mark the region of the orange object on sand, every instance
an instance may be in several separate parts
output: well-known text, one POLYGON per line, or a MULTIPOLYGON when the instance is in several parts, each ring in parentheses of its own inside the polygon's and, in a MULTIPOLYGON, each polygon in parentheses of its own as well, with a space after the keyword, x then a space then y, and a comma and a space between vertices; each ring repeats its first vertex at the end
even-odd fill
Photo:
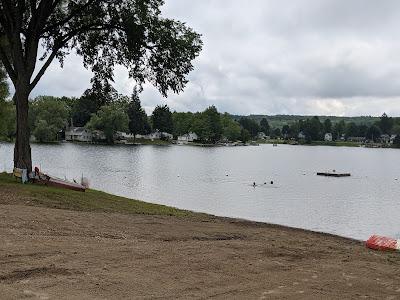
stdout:
POLYGON ((398 240, 391 238, 375 235, 373 235, 367 240, 366 245, 368 248, 376 250, 387 251, 400 251, 400 240, 398 240))

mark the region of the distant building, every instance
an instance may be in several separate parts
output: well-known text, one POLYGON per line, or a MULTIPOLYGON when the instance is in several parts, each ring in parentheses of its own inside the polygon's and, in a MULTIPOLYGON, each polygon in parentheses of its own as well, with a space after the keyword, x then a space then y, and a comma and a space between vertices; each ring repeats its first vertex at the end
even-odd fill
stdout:
POLYGON ((190 142, 194 142, 194 141, 198 140, 198 137, 196 133, 191 132, 186 134, 185 134, 181 136, 178 136, 178 142, 186 143, 190 142))
POLYGON ((92 142, 93 138, 93 135, 91 131, 83 127, 70 127, 66 129, 65 134, 65 140, 68 141, 87 142, 92 142))
POLYGON ((260 139, 261 139, 265 140, 267 136, 266 135, 264 132, 260 132, 257 134, 257 138, 260 139))
POLYGON ((107 140, 106 136, 104 132, 99 130, 94 130, 93 132, 92 130, 93 140, 100 142, 103 142, 107 140))
POLYGON ((385 144, 386 144, 390 143, 391 137, 387 134, 382 134, 380 137, 381 142, 385 144))
POLYGON ((393 144, 395 139, 397 136, 398 135, 393 134, 392 136, 391 134, 390 140, 390 144, 393 144))
MULTIPOLYGON (((173 139, 173 135, 169 133, 165 132, 161 132, 157 130, 156 131, 147 135, 141 136, 142 138, 150 140, 158 140, 162 139, 167 140, 171 140, 173 139)), ((138 138, 138 135, 137 136, 138 138)))
POLYGON ((332 135, 331 133, 326 133, 324 139, 326 141, 331 142, 333 140, 332 135))
POLYGON ((305 134, 301 131, 300 133, 299 131, 298 138, 301 139, 305 139, 306 138, 305 134))
POLYGON ((121 140, 134 139, 134 135, 129 133, 117 131, 115 134, 115 139, 117 140, 121 140))
POLYGON ((169 133, 165 132, 161 132, 161 138, 167 140, 171 140, 173 139, 173 135, 169 133))

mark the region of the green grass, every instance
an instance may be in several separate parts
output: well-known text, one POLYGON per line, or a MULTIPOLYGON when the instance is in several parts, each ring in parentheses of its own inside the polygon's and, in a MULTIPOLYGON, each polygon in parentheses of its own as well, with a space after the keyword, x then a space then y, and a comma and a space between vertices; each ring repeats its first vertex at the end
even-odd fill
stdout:
POLYGON ((0 173, 0 203, 2 203, 2 193, 11 193, 16 196, 11 198, 17 204, 26 204, 36 206, 80 211, 101 212, 105 212, 131 214, 157 215, 164 216, 176 216, 181 217, 199 215, 195 213, 166 206, 148 203, 143 201, 133 200, 117 196, 94 190, 88 190, 85 192, 78 192, 39 185, 31 184, 22 184, 16 181, 10 174, 0 173))

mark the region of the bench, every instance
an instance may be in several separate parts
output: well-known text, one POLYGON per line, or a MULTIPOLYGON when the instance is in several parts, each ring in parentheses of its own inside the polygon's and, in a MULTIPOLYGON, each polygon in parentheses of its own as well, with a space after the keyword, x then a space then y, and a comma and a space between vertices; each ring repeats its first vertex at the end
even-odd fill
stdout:
POLYGON ((13 171, 13 175, 17 180, 20 179, 22 183, 26 183, 28 180, 27 169, 14 168, 13 171))

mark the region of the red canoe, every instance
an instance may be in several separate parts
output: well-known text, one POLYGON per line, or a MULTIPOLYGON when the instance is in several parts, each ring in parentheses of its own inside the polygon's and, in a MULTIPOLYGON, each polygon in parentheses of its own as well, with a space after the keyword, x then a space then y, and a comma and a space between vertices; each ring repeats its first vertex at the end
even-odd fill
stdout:
POLYGON ((373 235, 367 240, 366 245, 368 248, 376 250, 387 251, 400 251, 400 240, 397 240, 392 238, 384 237, 376 235, 373 235))

